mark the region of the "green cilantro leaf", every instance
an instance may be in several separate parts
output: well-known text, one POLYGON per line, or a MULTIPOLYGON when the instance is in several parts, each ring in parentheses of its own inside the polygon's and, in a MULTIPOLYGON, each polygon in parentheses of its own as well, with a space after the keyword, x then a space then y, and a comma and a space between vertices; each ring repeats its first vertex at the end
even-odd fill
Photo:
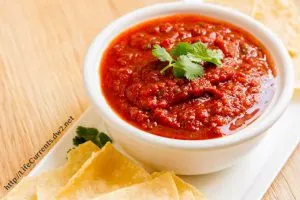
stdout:
POLYGON ((177 78, 184 77, 185 77, 185 70, 180 67, 182 66, 178 65, 177 66, 174 62, 174 66, 172 70, 173 76, 177 78))
POLYGON ((73 143, 76 147, 77 146, 81 144, 86 142, 87 140, 85 138, 77 136, 76 135, 73 139, 73 143))
POLYGON ((193 53, 190 54, 189 57, 194 57, 193 61, 194 60, 195 62, 195 58, 197 58, 202 61, 205 62, 209 62, 215 64, 216 66, 220 66, 222 64, 221 59, 223 58, 223 54, 221 50, 214 50, 208 49, 208 48, 205 44, 201 42, 197 42, 192 45, 193 47, 193 53))
POLYGON ((178 43, 175 47, 175 48, 172 49, 171 54, 174 56, 179 57, 181 55, 187 55, 189 53, 193 52, 193 45, 192 45, 189 43, 183 42, 178 43))
POLYGON ((154 49, 152 51, 152 55, 158 58, 160 61, 164 62, 168 61, 170 63, 165 67, 159 72, 163 74, 166 70, 172 67, 173 58, 171 56, 165 49, 166 48, 163 48, 158 45, 154 45, 154 49))
POLYGON ((179 42, 171 51, 171 56, 166 50, 166 49, 158 45, 155 45, 152 51, 153 56, 154 56, 163 62, 169 62, 160 72, 162 75, 167 69, 172 68, 173 75, 177 78, 185 77, 189 80, 193 80, 200 77, 204 76, 204 72, 203 63, 208 62, 219 66, 223 63, 221 61, 224 55, 221 50, 209 49, 204 43, 200 42, 195 43, 191 44, 184 42, 179 42), (173 55, 176 59, 172 58, 173 55))
POLYGON ((204 67, 199 64, 195 63, 190 60, 188 56, 184 55, 180 55, 177 60, 174 64, 174 68, 176 69, 177 68, 184 70, 184 74, 185 76, 188 80, 192 80, 196 78, 201 77, 204 75, 204 67))
POLYGON ((73 143, 76 147, 77 146, 87 141, 91 141, 95 144, 100 148, 101 148, 108 142, 112 142, 112 139, 104 133, 103 132, 99 132, 96 128, 88 128, 80 126, 78 126, 76 130, 76 135, 73 139, 73 143))
POLYGON ((91 140, 97 136, 99 131, 95 128, 88 128, 80 126, 78 126, 76 130, 76 132, 78 136, 86 139, 87 140, 91 140))
POLYGON ((98 134, 100 140, 103 145, 104 146, 107 142, 111 142, 112 143, 113 142, 111 138, 103 132, 100 132, 99 135, 98 134))
POLYGON ((170 54, 166 51, 166 49, 161 47, 158 45, 154 45, 154 49, 152 50, 152 54, 156 57, 161 61, 163 62, 168 61, 170 64, 173 60, 173 59, 170 54))
POLYGON ((192 44, 193 48, 193 52, 194 54, 198 54, 204 56, 208 56, 208 52, 207 54, 208 49, 206 45, 205 44, 201 42, 197 42, 197 43, 192 44))

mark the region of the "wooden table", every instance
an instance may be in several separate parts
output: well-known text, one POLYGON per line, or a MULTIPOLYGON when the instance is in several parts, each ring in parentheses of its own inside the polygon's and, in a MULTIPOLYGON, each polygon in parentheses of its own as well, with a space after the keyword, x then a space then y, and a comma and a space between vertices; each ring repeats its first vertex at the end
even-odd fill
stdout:
MULTIPOLYGON (((83 58, 92 39, 107 23, 120 15, 132 9, 159 1, 155 0, 130 1, 124 0, 76 0, 72 1, 56 0, 0 0, 0 108, 1 112, 0 119, 0 182, 1 188, 0 197, 7 192, 4 188, 12 178, 16 176, 23 164, 27 162, 29 158, 33 157, 58 128, 71 116, 76 120, 89 105, 83 84, 82 75, 83 58)), ((300 148, 299 146, 265 195, 265 199, 279 199, 283 200, 300 199, 300 148)), ((28 173, 33 166, 29 166, 28 173)))

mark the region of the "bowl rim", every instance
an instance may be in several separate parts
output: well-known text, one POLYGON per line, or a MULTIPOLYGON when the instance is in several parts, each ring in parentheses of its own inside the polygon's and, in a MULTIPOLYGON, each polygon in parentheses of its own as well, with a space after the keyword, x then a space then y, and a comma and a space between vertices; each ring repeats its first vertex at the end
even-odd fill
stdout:
MULTIPOLYGON (((138 9, 123 16, 113 21, 100 32, 95 38, 89 48, 84 61, 84 81, 87 92, 93 104, 102 118, 109 126, 113 126, 131 138, 136 138, 158 145, 168 146, 169 148, 199 149, 224 148, 228 146, 236 145, 248 140, 252 139, 262 134, 275 123, 282 114, 292 98, 294 81, 293 65, 288 52, 279 38, 265 26, 249 16, 233 9, 213 4, 198 2, 187 3, 183 2, 173 2, 171 3, 162 3, 138 9), (112 109, 106 101, 104 96, 101 92, 99 70, 100 63, 104 49, 100 54, 99 45, 103 39, 114 32, 114 29, 119 25, 135 18, 135 24, 146 20, 165 15, 159 14, 155 16, 149 17, 144 20, 139 21, 137 16, 144 16, 147 14, 160 11, 164 13, 164 10, 174 10, 181 9, 201 9, 213 11, 227 15, 231 18, 238 18, 257 30, 266 37, 272 41, 275 50, 283 59, 283 77, 282 88, 275 104, 268 106, 267 110, 269 111, 266 120, 260 120, 260 124, 253 125, 263 116, 260 116, 251 124, 231 135, 219 138, 203 140, 184 140, 168 138, 148 133, 135 127, 124 120, 112 109), (99 84, 95 88, 95 81, 99 84), (94 69, 98 69, 96 75, 94 69)), ((132 24, 115 33, 116 35, 132 26, 132 24)), ((266 46, 268 51, 267 45, 256 36, 253 36, 266 46)), ((230 21, 221 19, 217 17, 211 17, 218 19, 234 24, 230 21)), ((106 47, 110 44, 111 40, 106 41, 106 47)), ((274 103, 275 96, 271 99, 274 103)), ((265 110, 262 115, 267 115, 265 110)), ((243 27, 245 31, 250 32, 243 27)), ((278 92, 277 87, 275 92, 278 92)))

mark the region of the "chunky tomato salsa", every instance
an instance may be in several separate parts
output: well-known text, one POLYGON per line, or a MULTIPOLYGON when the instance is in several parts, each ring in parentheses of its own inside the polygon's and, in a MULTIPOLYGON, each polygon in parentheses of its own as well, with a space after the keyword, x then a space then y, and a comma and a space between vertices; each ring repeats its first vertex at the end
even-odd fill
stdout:
POLYGON ((188 140, 199 140, 216 138, 229 135, 248 125, 261 115, 273 96, 274 90, 274 81, 276 74, 271 58, 263 45, 247 32, 228 23, 197 15, 186 15, 182 14, 164 17, 147 21, 131 28, 122 33, 112 41, 105 52, 100 65, 101 85, 105 98, 116 113, 127 122, 138 128, 153 134, 165 137, 188 140), (179 49, 183 55, 176 55, 173 48, 179 49), (202 48, 197 52, 189 49, 198 46, 202 48), (157 51, 158 55, 152 53, 155 47, 157 51), (213 53, 215 57, 210 57, 213 53))

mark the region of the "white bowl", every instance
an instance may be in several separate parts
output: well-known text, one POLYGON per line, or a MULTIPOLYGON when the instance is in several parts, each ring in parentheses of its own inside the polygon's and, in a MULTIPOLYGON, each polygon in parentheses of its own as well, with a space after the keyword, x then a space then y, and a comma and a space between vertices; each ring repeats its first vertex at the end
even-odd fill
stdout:
POLYGON ((114 141, 121 145, 129 154, 138 160, 158 170, 171 170, 178 174, 191 175, 209 173, 223 169, 232 165, 248 153, 260 142, 268 128, 272 126, 282 114, 292 97, 294 81, 293 69, 292 62, 285 48, 279 39, 267 28, 250 17, 231 9, 209 4, 201 3, 191 3, 178 2, 174 3, 159 4, 134 11, 114 21, 101 32, 92 43, 86 56, 84 77, 87 90, 92 102, 107 125, 108 130, 114 141), (147 133, 129 124, 123 120, 113 111, 104 98, 100 85, 99 66, 103 53, 112 39, 124 30, 133 25, 148 19, 165 15, 175 14, 177 13, 195 13, 229 22, 253 34, 258 40, 262 42, 269 51, 274 61, 278 74, 276 80, 276 89, 275 94, 269 106, 257 120, 245 128, 232 135, 221 138, 206 140, 190 141, 192 140, 181 140, 166 138, 147 133))

